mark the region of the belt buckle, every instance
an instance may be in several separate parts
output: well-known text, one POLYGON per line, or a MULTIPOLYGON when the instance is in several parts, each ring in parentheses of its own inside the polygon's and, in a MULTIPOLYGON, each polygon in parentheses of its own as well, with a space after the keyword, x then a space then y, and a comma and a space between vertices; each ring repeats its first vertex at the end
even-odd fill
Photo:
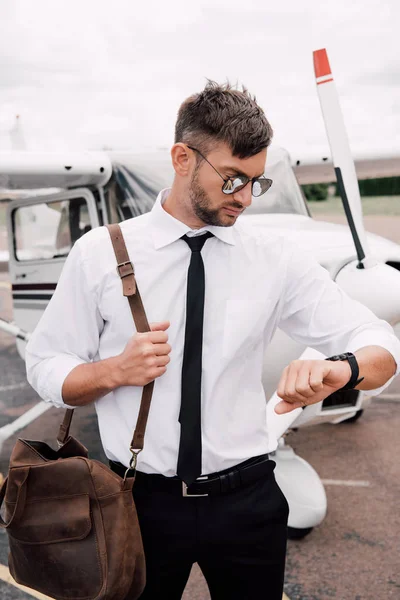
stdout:
POLYGON ((209 496, 209 494, 189 494, 187 493, 188 487, 184 481, 182 481, 182 496, 185 497, 198 497, 209 496))

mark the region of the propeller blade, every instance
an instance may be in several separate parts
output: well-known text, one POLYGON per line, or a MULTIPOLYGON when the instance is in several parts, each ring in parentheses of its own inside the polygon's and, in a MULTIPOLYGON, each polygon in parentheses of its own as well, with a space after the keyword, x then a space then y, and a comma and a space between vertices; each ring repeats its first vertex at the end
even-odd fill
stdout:
POLYGON ((353 237, 359 261, 358 268, 367 268, 377 264, 376 260, 372 257, 369 249, 364 227, 361 201, 354 161, 352 157, 338 96, 328 59, 326 49, 321 49, 313 52, 315 74, 318 94, 333 161, 338 183, 338 188, 341 195, 345 211, 353 237))

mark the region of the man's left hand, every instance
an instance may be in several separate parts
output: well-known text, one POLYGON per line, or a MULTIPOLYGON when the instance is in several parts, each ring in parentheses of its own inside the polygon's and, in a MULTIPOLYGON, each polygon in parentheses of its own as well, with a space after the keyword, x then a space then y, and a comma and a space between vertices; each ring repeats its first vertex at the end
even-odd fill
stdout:
POLYGON ((297 408, 320 402, 333 393, 347 384, 351 376, 351 369, 348 361, 304 360, 294 360, 284 369, 277 390, 277 395, 283 400, 274 407, 277 414, 285 414, 297 408))

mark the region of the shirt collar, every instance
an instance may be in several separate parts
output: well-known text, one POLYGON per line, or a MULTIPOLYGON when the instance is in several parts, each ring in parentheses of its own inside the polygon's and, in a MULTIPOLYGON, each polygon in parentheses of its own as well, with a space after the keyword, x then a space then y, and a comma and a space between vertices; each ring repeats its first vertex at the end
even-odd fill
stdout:
POLYGON ((160 192, 154 205, 150 213, 152 235, 155 247, 155 249, 159 249, 181 238, 183 235, 192 233, 197 235, 206 231, 210 231, 216 237, 222 241, 229 244, 234 245, 235 243, 233 232, 233 226, 229 227, 223 227, 207 225, 200 229, 193 230, 188 226, 165 211, 162 205, 170 193, 171 188, 165 188, 160 192))

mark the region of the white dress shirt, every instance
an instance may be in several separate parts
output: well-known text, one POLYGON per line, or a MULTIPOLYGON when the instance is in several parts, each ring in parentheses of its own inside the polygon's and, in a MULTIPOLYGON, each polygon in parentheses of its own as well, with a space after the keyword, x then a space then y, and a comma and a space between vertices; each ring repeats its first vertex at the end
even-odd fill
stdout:
MULTIPOLYGON (((266 402, 261 376, 264 351, 278 326, 298 342, 316 349, 327 356, 357 349, 369 345, 380 345, 392 354, 400 371, 400 343, 389 324, 377 318, 368 308, 347 296, 311 256, 299 252, 297 247, 284 237, 268 231, 260 235, 252 230, 243 219, 231 227, 207 226, 196 232, 166 212, 162 205, 170 190, 163 190, 150 213, 120 223, 131 260, 134 264, 137 281, 149 322, 170 321, 168 333, 172 349, 166 373, 156 380, 145 437, 144 450, 139 455, 138 470, 174 477, 176 471, 180 433, 179 415, 181 374, 185 324, 186 282, 191 250, 181 236, 211 231, 216 236, 207 240, 202 250, 205 272, 205 290, 202 387, 202 473, 206 474, 230 467, 251 457, 276 450, 276 439, 268 436, 266 402)), ((27 379, 42 398, 60 407, 66 407, 61 396, 62 384, 71 370, 78 365, 119 355, 136 331, 127 299, 122 294, 122 283, 116 271, 116 260, 107 229, 102 226, 89 232, 76 242, 67 259, 55 292, 26 348, 27 379)), ((108 458, 128 466, 131 456, 129 449, 138 414, 142 388, 133 386, 116 389, 95 402, 104 451, 108 458)), ((366 393, 376 395, 391 383, 392 377, 384 386, 366 393)))

